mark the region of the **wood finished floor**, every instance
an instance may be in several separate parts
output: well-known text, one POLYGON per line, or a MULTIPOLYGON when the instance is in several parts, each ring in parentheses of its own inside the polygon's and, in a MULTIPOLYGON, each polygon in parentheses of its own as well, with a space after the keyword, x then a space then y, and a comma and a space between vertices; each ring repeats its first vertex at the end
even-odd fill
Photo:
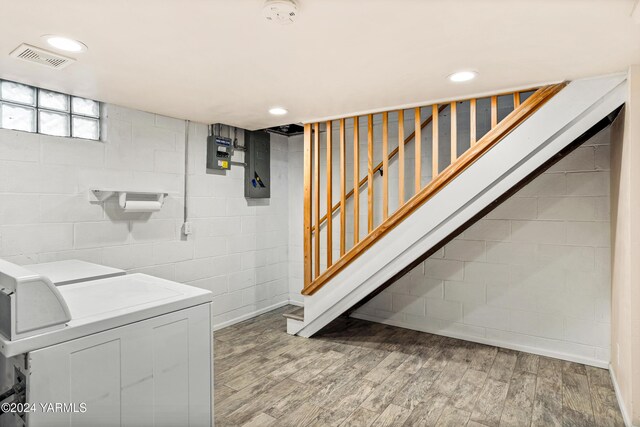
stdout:
POLYGON ((608 371, 579 364, 353 319, 339 319, 316 337, 310 339, 288 336, 282 313, 295 308, 289 306, 215 332, 215 426, 392 426, 624 426, 608 371))

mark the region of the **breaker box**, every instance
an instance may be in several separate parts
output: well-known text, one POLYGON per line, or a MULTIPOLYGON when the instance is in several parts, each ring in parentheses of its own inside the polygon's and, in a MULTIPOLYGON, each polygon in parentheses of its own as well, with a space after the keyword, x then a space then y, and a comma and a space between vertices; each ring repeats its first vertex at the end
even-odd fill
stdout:
POLYGON ((231 165, 231 158, 233 154, 233 142, 231 138, 224 137, 217 135, 210 135, 207 139, 207 169, 222 170, 229 170, 231 165))
POLYGON ((246 148, 245 157, 245 183, 244 185, 246 198, 270 198, 270 135, 264 131, 245 131, 244 144, 246 148))

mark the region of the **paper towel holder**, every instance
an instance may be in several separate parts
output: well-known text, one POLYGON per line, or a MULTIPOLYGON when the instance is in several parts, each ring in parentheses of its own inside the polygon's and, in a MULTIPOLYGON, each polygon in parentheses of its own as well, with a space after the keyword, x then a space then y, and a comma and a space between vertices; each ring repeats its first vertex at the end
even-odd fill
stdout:
POLYGON ((118 204, 121 209, 126 212, 137 212, 139 213, 159 211, 164 204, 164 200, 169 194, 163 191, 150 191, 128 190, 104 189, 90 189, 90 201, 102 203, 113 196, 117 196, 118 200, 118 204))

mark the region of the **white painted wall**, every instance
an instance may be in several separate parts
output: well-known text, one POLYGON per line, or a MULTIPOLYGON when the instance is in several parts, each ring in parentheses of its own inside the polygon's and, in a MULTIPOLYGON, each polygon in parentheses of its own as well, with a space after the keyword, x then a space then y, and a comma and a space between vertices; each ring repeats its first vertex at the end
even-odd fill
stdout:
POLYGON ((630 66, 628 73, 628 98, 624 109, 612 126, 611 154, 612 162, 611 182, 612 194, 612 321, 612 346, 611 369, 614 384, 622 413, 627 425, 640 426, 640 289, 638 285, 640 276, 640 266, 637 261, 640 250, 640 236, 638 224, 638 218, 640 214, 640 174, 637 166, 640 159, 640 64, 630 66))
POLYGON ((545 354, 562 355, 603 365, 608 364, 610 349, 610 303, 609 156, 609 127, 529 184, 523 189, 359 310, 355 315, 367 319, 434 333, 503 344, 507 347, 527 348, 545 354))
MULTIPOLYGON (((104 123, 104 141, 100 142, 54 137, 0 129, 0 257, 21 264, 76 258, 152 275, 208 289, 214 293, 214 326, 219 327, 288 301, 288 210, 287 137, 271 136, 272 188, 271 199, 247 201, 243 194, 243 168, 235 167, 225 176, 206 174, 205 167, 207 126, 202 124, 191 124, 189 147, 189 217, 194 226, 194 234, 187 239, 182 238, 180 230, 183 221, 184 179, 184 121, 115 106, 107 105, 104 123), (88 203, 88 190, 99 187, 161 189, 171 193, 162 211, 151 214, 123 214, 112 199, 104 207, 88 203)), ((240 152, 235 159, 243 160, 240 152)))

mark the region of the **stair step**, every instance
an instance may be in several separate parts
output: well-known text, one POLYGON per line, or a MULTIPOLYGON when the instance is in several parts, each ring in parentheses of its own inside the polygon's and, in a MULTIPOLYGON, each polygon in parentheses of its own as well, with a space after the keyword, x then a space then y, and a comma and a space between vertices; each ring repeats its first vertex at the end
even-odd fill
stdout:
POLYGON ((284 313, 283 316, 286 318, 300 321, 304 321, 304 307, 300 307, 288 313, 284 313))

